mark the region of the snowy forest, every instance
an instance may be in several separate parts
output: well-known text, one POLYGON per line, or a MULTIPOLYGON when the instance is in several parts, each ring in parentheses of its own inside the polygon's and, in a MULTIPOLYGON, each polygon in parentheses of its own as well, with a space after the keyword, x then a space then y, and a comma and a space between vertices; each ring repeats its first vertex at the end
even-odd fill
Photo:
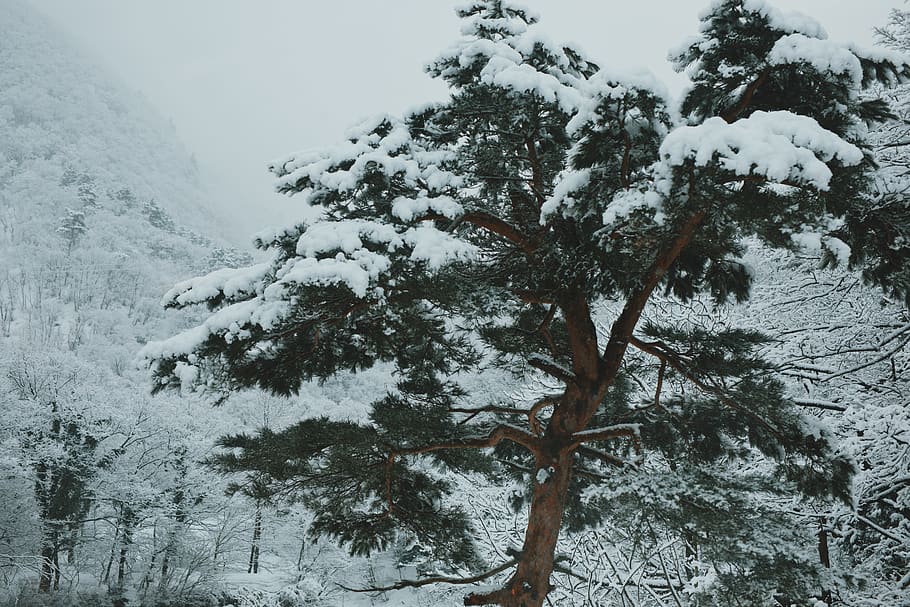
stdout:
POLYGON ((0 607, 422 607, 453 605, 636 607, 908 607, 910 595, 910 11, 898 3, 870 47, 829 39, 822 21, 761 0, 713 0, 691 20, 691 37, 668 49, 668 61, 689 83, 679 95, 628 58, 595 57, 547 34, 547 16, 510 0, 452 2, 461 26, 426 61, 426 77, 445 83, 443 100, 417 98, 403 115, 353 116, 333 147, 308 149, 262 164, 298 211, 296 221, 235 243, 192 154, 151 104, 83 57, 25 0, 0 0, 0 607))

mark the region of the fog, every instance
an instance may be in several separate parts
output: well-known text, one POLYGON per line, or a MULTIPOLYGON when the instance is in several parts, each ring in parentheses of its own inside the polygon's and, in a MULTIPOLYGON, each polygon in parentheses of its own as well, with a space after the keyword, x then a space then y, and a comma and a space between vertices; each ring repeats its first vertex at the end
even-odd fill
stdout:
MULTIPOLYGON (((337 142, 346 126, 363 116, 378 112, 400 112, 410 106, 444 96, 445 88, 422 73, 422 66, 458 36, 458 24, 449 1, 410 0, 313 2, 306 0, 30 0, 128 87, 138 90, 173 124, 182 143, 194 153, 217 194, 213 206, 231 218, 239 233, 251 233, 264 226, 284 221, 294 215, 294 202, 273 194, 266 166, 270 160, 301 149, 337 142)), ((666 64, 666 51, 697 31, 697 15, 707 0, 638 0, 631 2, 564 0, 529 0, 525 3, 541 13, 543 28, 552 39, 577 43, 603 65, 645 66, 659 75, 675 93, 680 91, 685 81, 666 64)), ((873 44, 872 27, 883 24, 894 1, 787 0, 775 3, 779 8, 802 11, 819 19, 834 39, 873 44)))

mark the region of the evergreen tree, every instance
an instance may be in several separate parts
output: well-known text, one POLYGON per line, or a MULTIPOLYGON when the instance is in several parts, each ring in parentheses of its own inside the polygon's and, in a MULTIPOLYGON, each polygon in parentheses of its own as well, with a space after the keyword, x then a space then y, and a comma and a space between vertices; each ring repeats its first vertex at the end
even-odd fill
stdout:
POLYGON ((65 209, 66 214, 61 220, 61 225, 57 228, 57 232, 63 237, 67 244, 67 250, 71 251, 79 240, 87 232, 87 226, 85 220, 85 211, 76 211, 70 208, 65 209))
POLYGON ((169 233, 174 233, 177 229, 176 225, 173 220, 163 208, 154 200, 150 200, 143 205, 142 210, 149 223, 154 227, 169 233))
POLYGON ((827 41, 823 28, 809 18, 779 12, 758 0, 718 0, 702 15, 701 34, 673 56, 693 81, 678 114, 649 74, 600 68, 575 48, 553 44, 536 32, 537 16, 508 0, 477 0, 458 7, 464 38, 427 67, 450 86, 450 98, 398 118, 381 115, 348 131, 348 142, 334 149, 298 155, 271 166, 282 192, 301 195, 319 216, 256 240, 269 261, 180 283, 164 297, 172 308, 204 303, 217 310, 200 326, 145 349, 159 388, 198 388, 224 394, 250 386, 291 395, 306 381, 391 362, 399 384, 373 404, 369 420, 308 419, 286 430, 223 438, 222 468, 265 475, 278 487, 296 491, 316 512, 311 532, 333 537, 357 554, 385 548, 403 534, 428 555, 456 572, 480 568, 468 514, 450 499, 452 470, 473 471, 499 481, 512 472, 528 485, 518 504, 530 507, 524 542, 509 561, 460 581, 475 581, 509 571, 501 589, 467 595, 466 605, 542 606, 551 587, 560 530, 595 526, 627 504, 640 523, 675 530, 728 574, 713 602, 763 605, 771 592, 795 602, 824 592, 817 565, 795 556, 786 531, 773 546, 753 546, 759 531, 779 524, 763 505, 769 496, 793 495, 848 500, 853 463, 837 453, 829 434, 802 416, 758 350, 767 338, 741 329, 708 330, 676 317, 640 324, 651 298, 659 293, 683 301, 706 294, 718 302, 748 299, 751 276, 741 258, 748 235, 787 249, 815 242, 853 263, 868 262, 868 278, 907 296, 906 282, 895 280, 903 240, 874 238, 884 221, 869 198, 867 123, 890 115, 883 102, 863 100, 859 93, 877 82, 892 83, 910 77, 910 66, 898 54, 872 53, 827 41), (520 375, 547 377, 560 388, 521 408, 467 392, 457 379, 498 364, 520 375), (636 384, 630 348, 657 363, 649 386, 636 384), (734 471, 723 462, 751 461, 759 453, 767 463, 734 471), (660 399, 669 383, 691 386, 684 396, 660 399))

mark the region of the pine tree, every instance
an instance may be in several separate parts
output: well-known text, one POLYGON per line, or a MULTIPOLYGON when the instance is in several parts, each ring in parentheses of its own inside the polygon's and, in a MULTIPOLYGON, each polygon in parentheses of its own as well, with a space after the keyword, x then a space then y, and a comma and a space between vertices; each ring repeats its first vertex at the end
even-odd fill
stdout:
POLYGON ((475 581, 509 571, 501 589, 467 595, 466 605, 541 606, 550 591, 560 530, 594 526, 626 507, 643 524, 674 530, 713 563, 731 565, 717 600, 762 605, 770 592, 794 601, 823 593, 817 564, 792 557, 788 531, 773 545, 743 549, 780 522, 763 505, 768 496, 794 495, 848 501, 852 462, 838 454, 829 434, 803 418, 759 350, 766 336, 737 328, 710 330, 675 317, 640 323, 652 298, 746 300, 752 276, 741 258, 745 237, 756 235, 772 246, 791 248, 814 243, 868 266, 868 278, 908 296, 905 283, 888 278, 901 270, 902 243, 869 237, 882 225, 868 195, 871 162, 865 123, 888 116, 886 105, 859 97, 864 88, 910 77, 910 67, 901 56, 834 44, 811 18, 778 12, 758 0, 718 0, 702 15, 701 34, 674 55, 693 81, 678 114, 649 74, 600 68, 577 49, 553 44, 536 31, 537 16, 508 0, 477 0, 460 6, 464 38, 427 67, 450 86, 450 98, 399 118, 383 115, 354 127, 338 148, 294 156, 271 167, 281 189, 320 211, 319 216, 256 240, 270 261, 180 283, 164 297, 172 308, 204 303, 217 310, 200 326, 143 350, 156 376, 155 388, 199 388, 223 395, 248 386, 291 395, 305 382, 388 362, 396 367, 397 387, 375 402, 368 421, 306 420, 284 431, 224 437, 223 469, 264 474, 279 486, 292 487, 316 513, 311 532, 332 537, 358 554, 385 548, 402 535, 454 572, 480 568, 470 516, 449 498, 452 471, 472 471, 500 483, 508 473, 526 481, 527 491, 516 500, 529 508, 524 544, 509 561, 461 581, 475 581), (543 376, 561 387, 522 408, 466 392, 456 379, 496 364, 526 377, 543 376), (633 376, 641 356, 656 363, 640 386, 633 376), (759 454, 767 463, 737 472, 723 462, 752 462, 759 454), (671 383, 691 389, 661 398, 671 383))
POLYGON ((61 220, 61 225, 57 228, 57 232, 63 237, 67 244, 67 251, 72 250, 81 237, 87 232, 87 226, 85 220, 85 211, 77 211, 70 208, 65 209, 66 214, 61 220))

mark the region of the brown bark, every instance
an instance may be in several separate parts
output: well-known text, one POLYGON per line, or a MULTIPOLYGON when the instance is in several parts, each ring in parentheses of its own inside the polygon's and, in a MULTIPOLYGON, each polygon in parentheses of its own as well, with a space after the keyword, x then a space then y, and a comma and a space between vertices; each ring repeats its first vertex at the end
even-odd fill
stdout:
POLYGON ((547 470, 546 479, 535 478, 527 529, 517 569, 502 589, 492 592, 467 595, 465 605, 500 605, 504 607, 542 607, 550 588, 550 577, 554 568, 555 551, 562 522, 573 465, 573 454, 580 444, 575 434, 586 429, 619 371, 634 330, 651 295, 678 256, 690 243, 708 213, 703 209, 695 212, 680 225, 677 237, 658 252, 639 289, 630 294, 622 311, 612 326, 609 340, 602 354, 599 350, 596 331, 587 300, 581 292, 559 304, 565 318, 572 355, 572 381, 568 383, 565 394, 555 409, 545 432, 539 443, 531 449, 535 456, 536 470, 547 470))
POLYGON ((565 498, 571 477, 572 465, 572 452, 566 451, 551 457, 543 455, 536 460, 537 470, 547 470, 547 478, 542 482, 537 478, 531 480, 534 484, 532 504, 525 539, 517 569, 504 588, 489 595, 470 595, 465 600, 465 605, 477 605, 494 603, 507 607, 529 607, 542 605, 550 589, 550 576, 553 570, 555 551, 565 507, 565 498))

